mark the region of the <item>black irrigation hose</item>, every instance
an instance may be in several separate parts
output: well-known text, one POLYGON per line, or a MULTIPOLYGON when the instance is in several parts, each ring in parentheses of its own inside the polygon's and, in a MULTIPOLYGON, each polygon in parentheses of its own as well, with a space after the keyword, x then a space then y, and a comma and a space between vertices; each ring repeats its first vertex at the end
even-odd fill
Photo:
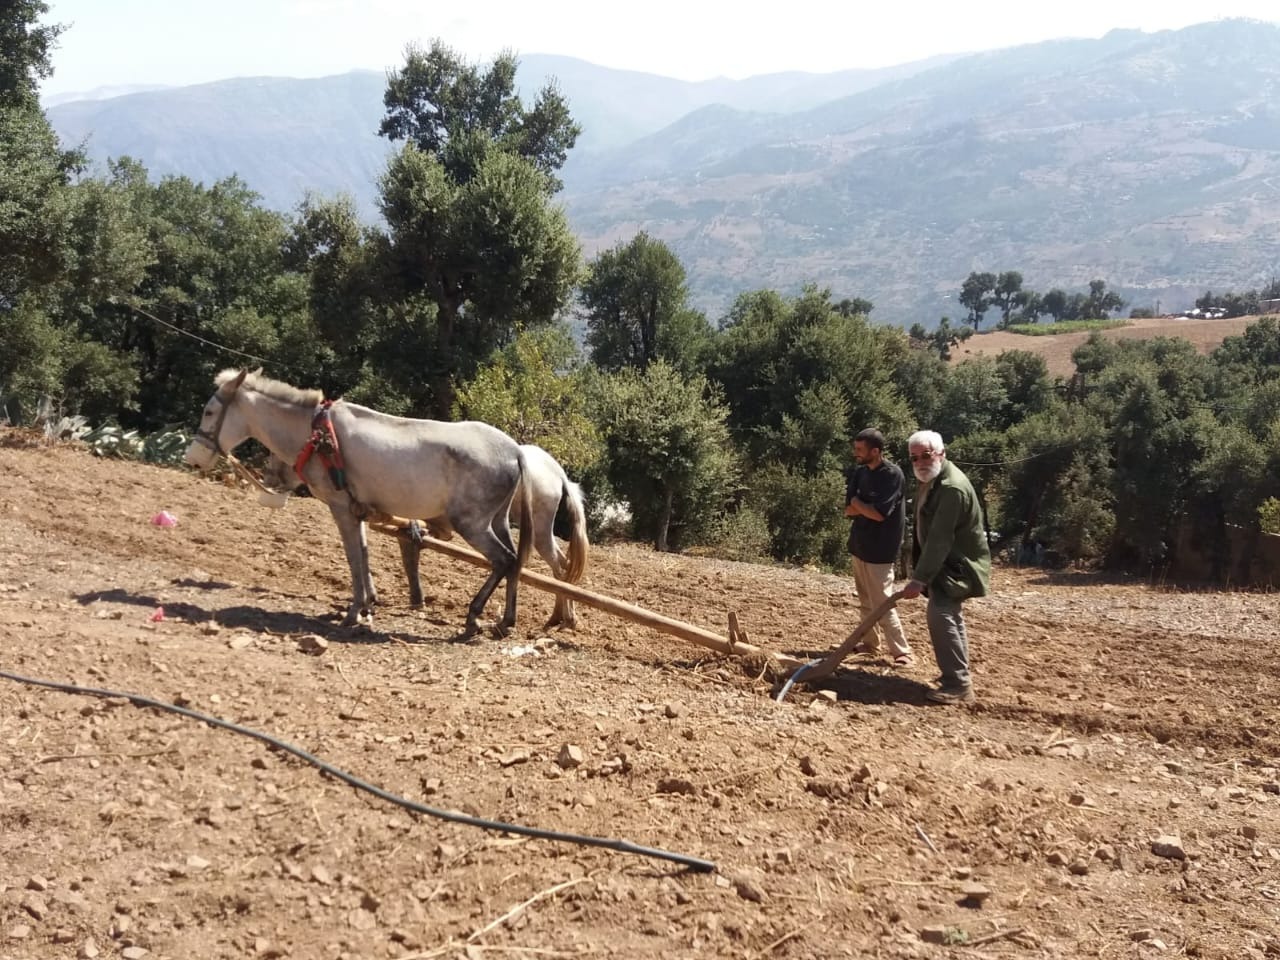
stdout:
POLYGON ((305 751, 270 735, 192 710, 139 695, 30 678, 0 670, 0 677, 20 683, 75 694, 109 698, 123 698, 138 706, 150 707, 174 713, 253 738, 297 757, 356 788, 411 811, 470 826, 549 840, 606 848, 620 852, 652 857, 674 862, 699 872, 713 872, 717 868, 714 862, 621 840, 566 833, 484 819, 431 807, 397 796, 341 770, 305 751))

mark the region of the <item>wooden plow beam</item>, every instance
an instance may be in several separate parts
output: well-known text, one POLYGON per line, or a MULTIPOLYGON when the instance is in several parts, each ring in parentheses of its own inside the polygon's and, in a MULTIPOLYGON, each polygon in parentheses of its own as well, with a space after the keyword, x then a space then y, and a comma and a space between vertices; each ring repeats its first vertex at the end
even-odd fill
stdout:
MULTIPOLYGON (((534 588, 563 595, 583 604, 621 618, 689 641, 720 653, 741 656, 757 655, 765 658, 783 671, 790 672, 805 664, 804 660, 767 650, 747 642, 746 633, 739 628, 735 612, 729 612, 729 631, 727 637, 686 622, 680 621, 552 577, 524 569, 520 575, 520 581, 534 588)), ((483 556, 469 548, 440 540, 430 536, 422 536, 421 545, 456 559, 489 569, 490 565, 483 556)), ((373 512, 366 520, 370 528, 395 537, 406 537, 410 520, 373 512)))

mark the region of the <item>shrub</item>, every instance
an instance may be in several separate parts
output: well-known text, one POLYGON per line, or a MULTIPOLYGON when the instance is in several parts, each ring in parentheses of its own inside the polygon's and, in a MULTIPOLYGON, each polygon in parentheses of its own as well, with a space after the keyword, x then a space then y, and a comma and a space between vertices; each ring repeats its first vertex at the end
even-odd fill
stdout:
POLYGON ((845 486, 842 474, 837 470, 828 470, 814 476, 790 468, 779 463, 767 463, 754 473, 749 504, 766 517, 771 540, 770 554, 775 558, 793 562, 807 563, 817 559, 828 566, 837 567, 845 562, 849 522, 843 515, 845 486))
POLYGON ((745 505, 736 511, 727 513, 721 518, 711 539, 709 554, 725 559, 744 561, 758 561, 768 557, 771 544, 771 536, 767 517, 756 508, 745 505))
POLYGON ((1264 533, 1280 535, 1280 500, 1272 496, 1259 505, 1258 512, 1260 527, 1264 533))

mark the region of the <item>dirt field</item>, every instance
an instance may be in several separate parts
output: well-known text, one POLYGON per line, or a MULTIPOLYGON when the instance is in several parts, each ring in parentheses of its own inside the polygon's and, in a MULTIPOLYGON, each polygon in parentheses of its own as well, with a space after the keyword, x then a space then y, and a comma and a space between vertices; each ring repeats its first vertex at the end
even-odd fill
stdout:
MULTIPOLYGON (((452 644, 480 571, 428 553, 428 610, 408 611, 393 542, 375 538, 372 555, 384 601, 372 632, 338 628, 349 585, 333 523, 314 500, 268 512, 245 493, 177 471, 104 460, 67 446, 31 445, 12 432, 0 434, 0 671, 152 696, 274 734, 386 789, 430 805, 523 824, 618 839, 715 860, 716 873, 688 873, 660 859, 486 832, 407 813, 252 740, 168 713, 0 681, 0 958, 206 958, 877 957, 1260 957, 1280 955, 1280 605, 1272 594, 1162 592, 1140 584, 999 568, 995 595, 969 605, 979 704, 926 708, 921 695, 934 675, 920 605, 904 610, 921 665, 901 676, 876 659, 851 660, 824 697, 804 689, 774 703, 769 678, 694 646, 586 609, 579 632, 541 639, 550 597, 527 589, 517 637, 452 644), (328 638, 321 654, 299 651, 305 634, 328 638), (173 530, 148 523, 163 508, 179 518, 173 530), (580 748, 580 766, 555 762, 568 745, 580 748)), ((671 556, 624 544, 595 548, 587 586, 718 631, 733 609, 757 644, 813 653, 835 645, 857 620, 849 578, 671 556)))
MULTIPOLYGON (((1085 332, 1040 336, 1030 336, 995 330, 973 336, 952 353, 952 363, 982 355, 992 356, 1013 349, 1033 351, 1044 356, 1051 376, 1069 376, 1075 371, 1071 356, 1075 348, 1086 342, 1090 334, 1085 332)), ((1210 354, 1226 337, 1240 335, 1251 324, 1257 321, 1258 317, 1211 320, 1162 318, 1132 320, 1128 326, 1101 331, 1105 337, 1119 339, 1147 339, 1159 336, 1181 337, 1190 341, 1201 354, 1210 354)))

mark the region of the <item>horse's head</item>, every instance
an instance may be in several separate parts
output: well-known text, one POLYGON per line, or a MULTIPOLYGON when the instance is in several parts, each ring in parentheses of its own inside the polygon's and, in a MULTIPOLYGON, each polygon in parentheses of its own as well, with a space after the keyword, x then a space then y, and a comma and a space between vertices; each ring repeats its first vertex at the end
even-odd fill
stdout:
POLYGON ((229 451, 248 438, 248 428, 244 417, 236 401, 238 391, 248 374, 247 370, 225 370, 215 378, 217 389, 204 408, 201 420, 194 437, 185 454, 185 462, 202 470, 208 470, 222 453, 229 451))

